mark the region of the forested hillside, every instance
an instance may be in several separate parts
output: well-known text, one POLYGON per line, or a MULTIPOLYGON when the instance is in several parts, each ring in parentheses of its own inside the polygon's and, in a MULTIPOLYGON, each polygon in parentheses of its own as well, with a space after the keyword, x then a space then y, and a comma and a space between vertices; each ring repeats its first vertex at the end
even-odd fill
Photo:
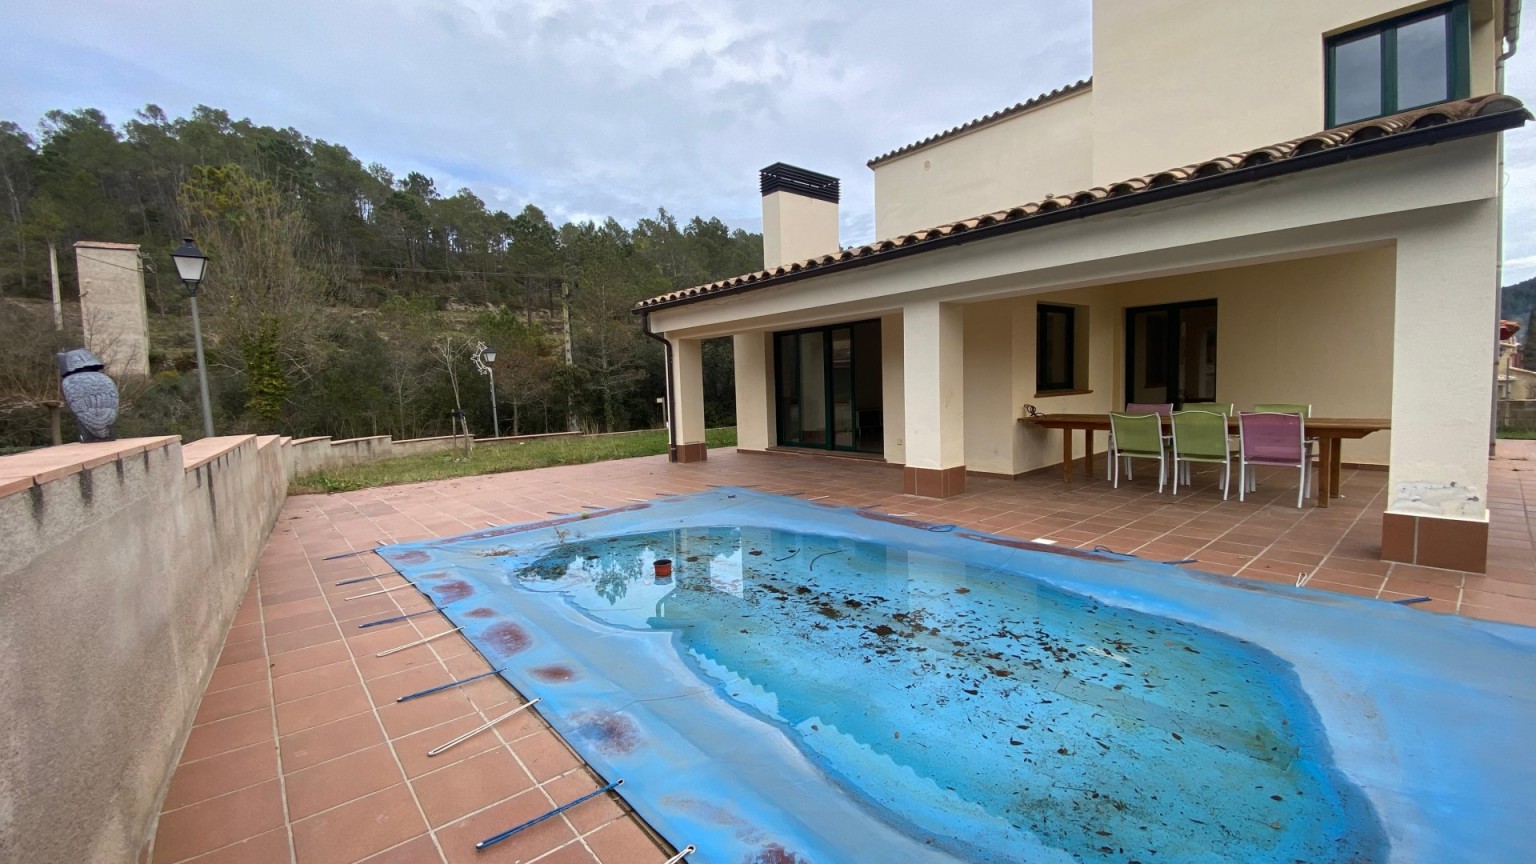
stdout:
POLYGON ((1500 309, 1500 319, 1514 321, 1521 325, 1522 331, 1518 337, 1523 343, 1528 337, 1529 321, 1531 313, 1536 307, 1536 277, 1503 288, 1500 309))
MULTIPOLYGON (((168 254, 189 233, 212 259, 201 301, 218 431, 347 436, 381 434, 409 437, 446 433, 456 394, 476 434, 491 433, 490 391, 468 356, 478 340, 497 348, 496 384, 504 434, 566 429, 621 430, 658 424, 663 382, 659 347, 642 336, 630 308, 637 299, 761 267, 761 237, 698 216, 682 224, 664 210, 627 228, 613 220, 555 225, 531 203, 516 215, 490 209, 468 188, 446 194, 420 172, 397 176, 381 164, 363 165, 346 147, 199 107, 175 119, 151 104, 118 126, 94 109, 46 114, 33 135, 17 121, 0 125, 0 447, 47 443, 47 414, 41 404, 57 397, 52 351, 80 343, 77 312, 63 335, 52 332, 48 245, 56 246, 66 302, 76 294, 72 243, 83 239, 141 244, 152 331, 151 380, 121 382, 128 404, 119 433, 198 435, 195 371, 187 301, 168 254)), ((730 347, 708 344, 707 412, 711 423, 732 422, 730 347)))

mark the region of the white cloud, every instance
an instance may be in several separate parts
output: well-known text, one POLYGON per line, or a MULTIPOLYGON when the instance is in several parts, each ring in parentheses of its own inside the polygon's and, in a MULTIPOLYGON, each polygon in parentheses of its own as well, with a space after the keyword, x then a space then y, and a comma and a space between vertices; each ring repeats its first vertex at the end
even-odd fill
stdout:
MULTIPOLYGON (((50 108, 100 107, 119 122, 150 101, 177 115, 201 103, 347 145, 363 160, 430 174, 445 194, 467 185, 494 207, 515 210, 532 201, 559 219, 603 213, 629 223, 660 205, 681 216, 717 216, 740 227, 757 228, 756 170, 782 160, 843 179, 843 240, 852 243, 874 240, 869 157, 1085 76, 1091 71, 1088 3, 957 2, 938 8, 929 0, 890 0, 875 6, 853 0, 686 2, 671 0, 346 0, 192 4, 172 11, 149 0, 57 0, 0 5, 0 26, 10 50, 0 55, 0 117, 29 124, 50 108)), ((1536 134, 1524 129, 1507 135, 1507 282, 1536 274, 1536 134)), ((1536 101, 1535 49, 1517 54, 1508 67, 1508 90, 1536 101)))

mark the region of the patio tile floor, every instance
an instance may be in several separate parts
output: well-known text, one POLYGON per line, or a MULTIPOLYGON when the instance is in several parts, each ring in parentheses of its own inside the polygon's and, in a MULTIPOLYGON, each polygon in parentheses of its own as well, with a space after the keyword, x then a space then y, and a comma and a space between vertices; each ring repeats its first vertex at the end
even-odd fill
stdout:
POLYGON ((1310 588, 1389 600, 1428 596, 1415 610, 1536 625, 1536 542, 1530 513, 1536 502, 1536 441, 1504 441, 1492 465, 1489 573, 1474 574, 1382 562, 1378 557, 1386 472, 1345 469, 1342 498, 1327 509, 1296 508, 1285 476, 1261 479, 1260 491, 1246 502, 1222 501, 1212 473, 1196 474, 1196 486, 1174 498, 1143 478, 1116 488, 1081 476, 1069 486, 1054 469, 1014 481, 971 476, 964 495, 939 501, 900 494, 901 474, 877 463, 711 451, 708 462, 670 466, 662 456, 289 499, 264 550, 208 686, 162 810, 152 862, 295 862, 543 862, 547 864, 659 864, 672 855, 620 801, 605 795, 478 855, 473 843, 599 787, 597 777, 533 711, 524 712, 436 758, 424 753, 524 701, 496 678, 403 704, 394 697, 489 669, 465 639, 454 634, 380 659, 374 653, 448 629, 435 614, 361 631, 358 622, 431 608, 411 589, 347 600, 401 583, 398 576, 337 587, 336 581, 391 572, 375 555, 323 560, 340 553, 710 488, 735 485, 1086 549, 1098 545, 1159 560, 1199 559, 1191 568, 1290 585, 1303 576, 1310 588))

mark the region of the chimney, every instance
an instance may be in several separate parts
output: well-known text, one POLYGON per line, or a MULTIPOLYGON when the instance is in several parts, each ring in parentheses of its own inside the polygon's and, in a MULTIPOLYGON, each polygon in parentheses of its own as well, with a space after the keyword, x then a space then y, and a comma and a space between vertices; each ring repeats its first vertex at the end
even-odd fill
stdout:
POLYGON ((781 163, 776 163, 760 170, 763 218, 764 265, 767 269, 835 252, 840 249, 838 210, 840 181, 836 178, 781 163))

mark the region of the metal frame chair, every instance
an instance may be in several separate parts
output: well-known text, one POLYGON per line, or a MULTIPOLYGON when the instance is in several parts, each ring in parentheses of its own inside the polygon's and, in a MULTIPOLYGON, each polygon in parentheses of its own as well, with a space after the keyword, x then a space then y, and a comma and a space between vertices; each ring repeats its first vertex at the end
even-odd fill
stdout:
POLYGON ((1111 412, 1109 416, 1111 425, 1110 452, 1111 477, 1113 487, 1118 489, 1119 475, 1119 459, 1127 459, 1127 475, 1129 479, 1129 460, 1133 458, 1157 459, 1159 467, 1159 493, 1163 492, 1167 471, 1167 452, 1162 431, 1161 416, 1155 413, 1137 414, 1111 412))
MULTIPOLYGON (((1124 413, 1130 415, 1156 414, 1162 417, 1171 417, 1173 410, 1173 403, 1142 403, 1128 402, 1124 413)), ((1126 479, 1134 479, 1129 457, 1125 463, 1126 479)), ((1110 450, 1115 450, 1113 431, 1111 431, 1109 445, 1110 450)), ((1171 445, 1171 437, 1165 433, 1163 437, 1165 445, 1171 445)))
POLYGON ((1173 494, 1177 496, 1180 480, 1180 465, 1187 469, 1194 462, 1222 465, 1221 487, 1224 501, 1228 499, 1230 485, 1231 449, 1226 416, 1219 412, 1199 410, 1186 410, 1172 413, 1172 451, 1174 463, 1173 482, 1173 494))
POLYGON ((1248 488, 1249 466, 1282 467, 1298 467, 1299 475, 1297 507, 1302 507, 1307 490, 1311 459, 1305 435, 1305 420, 1300 413, 1258 412, 1243 412, 1239 414, 1240 438, 1240 501, 1244 500, 1248 488))

